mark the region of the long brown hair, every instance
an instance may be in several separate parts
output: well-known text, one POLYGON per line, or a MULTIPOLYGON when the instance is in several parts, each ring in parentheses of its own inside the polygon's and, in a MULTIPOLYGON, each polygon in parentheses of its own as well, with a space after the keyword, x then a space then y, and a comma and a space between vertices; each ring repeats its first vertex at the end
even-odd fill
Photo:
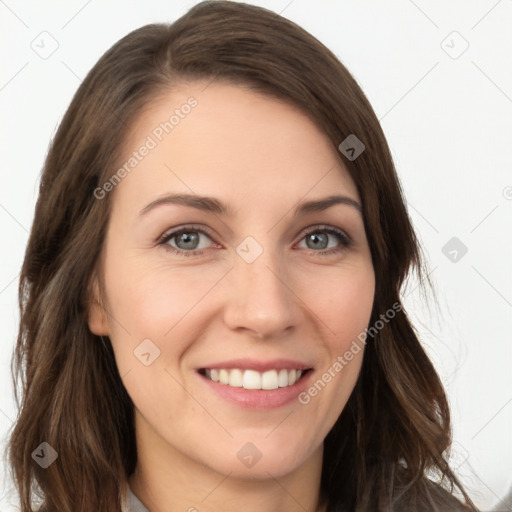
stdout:
MULTIPOLYGON (((120 160, 122 145, 134 120, 146 105, 184 80, 217 80, 242 84, 255 91, 294 103, 310 116, 337 147, 353 133, 366 147, 356 160, 338 154, 358 188, 362 202, 366 231, 377 279, 371 326, 399 299, 405 277, 413 270, 424 276, 420 249, 409 219, 389 148, 375 113, 358 84, 331 51, 299 26, 269 10, 235 1, 200 2, 173 24, 149 24, 127 34, 103 55, 79 87, 52 142, 41 177, 38 200, 19 283, 20 326, 12 366, 15 396, 19 411, 8 445, 10 465, 23 512, 32 512, 34 492, 49 512, 120 512, 122 491, 137 462, 133 407, 117 369, 110 340, 94 336, 88 329, 87 317, 91 277, 96 270, 110 212, 110 194, 98 200, 94 192, 111 177, 120 160), (32 456, 44 441, 58 453, 56 462, 43 469, 32 456), (21 408, 17 387, 21 383, 21 408)), ((452 440, 449 407, 441 381, 421 345, 403 307, 399 307, 394 317, 368 341, 359 378, 349 401, 325 441, 321 486, 331 504, 348 511, 421 510, 476 510, 449 465, 446 456, 452 440), (464 506, 453 495, 456 485, 466 501, 464 506), (433 484, 427 476, 438 475, 441 485, 433 484)))

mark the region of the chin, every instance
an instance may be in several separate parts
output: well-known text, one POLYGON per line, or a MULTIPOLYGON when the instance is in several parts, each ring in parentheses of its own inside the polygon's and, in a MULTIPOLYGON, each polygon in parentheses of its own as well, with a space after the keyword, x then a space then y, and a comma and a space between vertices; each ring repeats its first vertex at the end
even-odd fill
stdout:
MULTIPOLYGON (((303 451, 302 447, 290 444, 274 443, 262 439, 262 441, 253 443, 249 441, 241 443, 236 443, 237 447, 233 451, 230 447, 221 453, 213 454, 217 462, 212 469, 224 475, 230 474, 230 478, 262 480, 283 477, 299 469, 308 459, 311 455, 303 451), (232 457, 223 457, 228 452, 233 453, 232 457), (283 451, 283 446, 287 447, 283 451)), ((211 468, 211 460, 209 462, 211 468)))

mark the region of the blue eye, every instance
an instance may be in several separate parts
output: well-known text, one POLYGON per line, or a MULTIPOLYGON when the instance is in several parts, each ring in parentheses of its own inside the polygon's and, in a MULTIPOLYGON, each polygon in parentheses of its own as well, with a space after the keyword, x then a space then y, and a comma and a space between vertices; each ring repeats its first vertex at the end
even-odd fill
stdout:
MULTIPOLYGON (((350 247, 352 243, 352 239, 343 231, 337 228, 327 226, 319 225, 311 228, 303 234, 301 241, 306 238, 306 243, 313 253, 323 256, 336 254, 350 247), (329 241, 333 236, 338 240, 339 244, 334 247, 328 247, 329 241)), ((188 257, 202 255, 205 248, 197 249, 199 243, 202 235, 210 239, 211 238, 208 232, 202 228, 191 226, 183 226, 182 228, 163 235, 158 243, 171 252, 180 255, 188 257), (172 240, 176 246, 169 244, 172 240)))
POLYGON ((198 251, 196 247, 192 247, 200 240, 200 234, 210 238, 207 232, 203 229, 192 226, 185 226, 180 229, 167 234, 161 239, 160 244, 172 252, 180 255, 189 256, 199 255, 203 253, 203 249, 198 251), (176 239, 175 243, 185 244, 183 247, 175 247, 169 244, 172 239, 176 239))
MULTIPOLYGON (((315 226, 314 228, 309 230, 304 236, 306 243, 311 242, 313 247, 323 249, 319 251, 315 250, 314 252, 323 255, 327 255, 339 252, 350 247, 352 241, 346 233, 336 228, 332 227, 315 226), (324 243, 329 244, 329 238, 334 236, 340 241, 340 245, 333 248, 324 247, 324 243)), ((311 245, 307 247, 311 248, 311 245)))

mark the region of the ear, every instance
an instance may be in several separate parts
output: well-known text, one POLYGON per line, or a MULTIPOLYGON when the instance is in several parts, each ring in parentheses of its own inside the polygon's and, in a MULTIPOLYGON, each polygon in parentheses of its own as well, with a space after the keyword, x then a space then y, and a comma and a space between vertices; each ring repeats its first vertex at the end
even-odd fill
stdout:
POLYGON ((91 290, 88 303, 89 303, 88 310, 88 325, 91 332, 99 336, 102 335, 109 336, 109 330, 107 314, 102 304, 100 290, 97 276, 95 275, 92 279, 90 290, 91 290))

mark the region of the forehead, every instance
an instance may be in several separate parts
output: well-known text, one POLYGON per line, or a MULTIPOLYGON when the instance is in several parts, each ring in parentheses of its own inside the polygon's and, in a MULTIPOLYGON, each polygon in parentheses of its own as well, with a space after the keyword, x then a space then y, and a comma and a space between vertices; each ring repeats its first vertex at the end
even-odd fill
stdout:
POLYGON ((147 105, 134 122, 123 146, 121 167, 131 158, 136 158, 127 178, 119 185, 133 198, 151 197, 172 191, 242 198, 257 197, 266 201, 293 202, 310 194, 317 196, 341 192, 359 200, 357 189, 344 166, 335 146, 318 126, 301 109, 290 103, 252 91, 243 86, 224 83, 192 82, 161 95, 147 105), (145 157, 132 156, 146 145, 145 157))

